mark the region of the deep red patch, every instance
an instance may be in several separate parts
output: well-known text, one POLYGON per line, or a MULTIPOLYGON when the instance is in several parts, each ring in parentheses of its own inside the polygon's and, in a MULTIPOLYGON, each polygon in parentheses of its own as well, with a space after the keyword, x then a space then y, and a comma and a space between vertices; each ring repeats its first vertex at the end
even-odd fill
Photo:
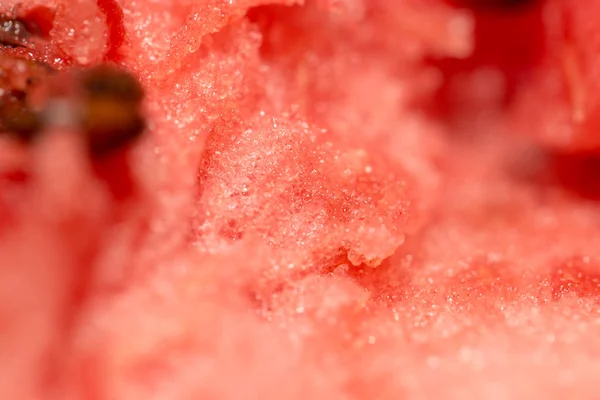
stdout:
POLYGON ((128 159, 128 149, 122 149, 121 151, 101 159, 97 160, 93 163, 94 170, 98 177, 104 181, 113 198, 117 201, 121 201, 133 197, 137 192, 137 187, 135 179, 132 174, 128 159))
POLYGON ((111 61, 116 62, 121 61, 122 57, 120 50, 124 42, 125 30, 123 23, 123 12, 121 8, 115 0, 97 0, 97 4, 99 8, 105 15, 109 32, 108 49, 104 57, 104 61, 111 61))
POLYGON ((490 3, 502 3, 499 1, 489 2, 474 0, 449 1, 464 7, 469 5, 474 14, 475 21, 474 50, 470 57, 463 59, 447 58, 431 60, 431 64, 439 68, 445 77, 443 84, 433 106, 435 111, 445 114, 455 112, 456 103, 455 94, 452 90, 454 81, 483 68, 488 68, 501 73, 506 85, 503 101, 506 106, 510 102, 521 83, 527 82, 529 73, 540 61, 544 52, 544 26, 542 2, 536 1, 530 1, 518 7, 512 7, 508 6, 504 9, 490 3), (476 8, 471 2, 486 6, 476 8))
POLYGON ((52 29, 54 24, 55 12, 47 7, 42 6, 38 6, 33 8, 27 12, 23 19, 26 25, 28 30, 34 34, 44 38, 48 38, 52 29))
POLYGON ((15 170, 0 171, 0 232, 3 232, 14 220, 14 212, 15 202, 18 202, 21 194, 23 193, 23 189, 30 179, 30 175, 27 171, 20 169, 13 169, 15 170))
POLYGON ((27 182, 30 178, 29 174, 25 171, 21 170, 14 170, 12 171, 8 171, 0 174, 0 182, 7 184, 23 184, 27 182))
POLYGON ((571 192, 581 197, 592 200, 600 200, 600 182, 598 178, 600 171, 600 157, 593 154, 557 154, 552 159, 552 165, 558 183, 571 192))

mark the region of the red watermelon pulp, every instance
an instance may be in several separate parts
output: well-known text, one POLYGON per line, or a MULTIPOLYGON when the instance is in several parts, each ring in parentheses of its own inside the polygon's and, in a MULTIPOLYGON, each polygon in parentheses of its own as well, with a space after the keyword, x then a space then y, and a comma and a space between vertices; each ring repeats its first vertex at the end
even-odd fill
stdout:
MULTIPOLYGON (((47 128, 35 142, 24 145, 0 133, 0 398, 17 400, 402 399, 595 399, 600 388, 600 145, 599 42, 600 1, 352 0, 3 0, 0 13, 20 17, 36 37, 26 46, 5 43, 14 26, 0 25, 0 60, 31 59, 63 72, 110 62, 130 71, 143 86, 146 133, 138 142, 101 159, 87 153, 77 125, 47 128)), ((0 92, 12 85, 3 66, 0 92)))

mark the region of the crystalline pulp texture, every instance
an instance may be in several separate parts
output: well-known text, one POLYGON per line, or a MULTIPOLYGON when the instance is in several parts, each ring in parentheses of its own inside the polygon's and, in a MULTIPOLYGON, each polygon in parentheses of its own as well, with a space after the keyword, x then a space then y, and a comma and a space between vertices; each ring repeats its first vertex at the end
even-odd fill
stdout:
POLYGON ((596 392, 600 328, 598 315, 600 249, 598 187, 590 177, 599 165, 595 156, 564 153, 576 149, 594 150, 596 29, 589 17, 597 2, 535 1, 522 8, 480 7, 463 0, 189 0, 172 2, 144 0, 9 1, 2 4, 0 12, 33 18, 52 28, 28 48, 3 46, 1 56, 35 59, 62 71, 110 61, 132 72, 145 88, 146 135, 133 146, 101 160, 86 152, 79 127, 48 128, 29 146, 0 135, 0 322, 0 397, 10 399, 263 399, 532 398, 590 398, 596 392), (522 41, 498 33, 503 26, 522 41))

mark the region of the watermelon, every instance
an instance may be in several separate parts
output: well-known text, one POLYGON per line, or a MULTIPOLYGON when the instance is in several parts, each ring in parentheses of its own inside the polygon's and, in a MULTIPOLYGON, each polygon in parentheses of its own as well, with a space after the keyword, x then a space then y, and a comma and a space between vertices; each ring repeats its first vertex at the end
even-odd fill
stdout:
POLYGON ((462 0, 187 0, 168 3, 145 0, 8 1, 0 7, 0 317, 0 396, 9 399, 322 399, 517 398, 593 398, 598 388, 600 270, 599 193, 592 177, 599 165, 594 154, 594 29, 585 10, 596 2, 481 2, 462 0), (109 132, 118 138, 98 153, 90 140, 109 132))
POLYGON ((595 95, 594 84, 598 72, 597 39, 598 35, 593 22, 589 17, 600 9, 600 3, 596 1, 575 4, 567 1, 548 1, 543 6, 543 13, 547 22, 544 27, 542 44, 546 48, 541 61, 532 72, 531 79, 525 83, 514 110, 517 122, 516 129, 529 135, 543 146, 562 152, 579 153, 597 153, 600 146, 600 137, 597 133, 598 121, 597 115, 598 99, 595 95), (534 115, 536 123, 531 123, 534 115))

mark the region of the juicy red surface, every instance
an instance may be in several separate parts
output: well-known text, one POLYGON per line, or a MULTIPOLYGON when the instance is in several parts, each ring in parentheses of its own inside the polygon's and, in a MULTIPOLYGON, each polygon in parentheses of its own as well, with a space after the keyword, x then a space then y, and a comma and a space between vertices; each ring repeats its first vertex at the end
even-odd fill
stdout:
MULTIPOLYGON (((555 40, 556 21, 541 19, 542 8, 558 4, 570 9, 572 21, 587 22, 585 6, 597 5, 597 0, 573 3, 550 0, 519 11, 470 11, 444 0, 313 0, 301 5, 288 1, 225 1, 53 0, 57 12, 48 45, 32 56, 56 59, 60 48, 73 63, 95 63, 109 59, 135 70, 146 88, 147 138, 104 161, 91 158, 76 129, 45 132, 34 146, 18 150, 12 142, 0 142, 0 326, 0 372, 1 399, 259 399, 593 398, 598 391, 598 357, 600 353, 600 210, 596 154, 564 152, 580 146, 592 123, 564 142, 564 131, 576 132, 568 114, 573 104, 561 66, 564 31, 555 40), (443 95, 448 119, 431 116, 418 106, 423 99, 434 104, 443 95), (552 87, 539 82, 558 71, 552 87), (10 174, 27 170, 27 180, 10 174)), ((591 85, 584 109, 594 110, 593 71, 598 68, 592 33, 598 28, 582 24, 572 27, 584 83, 591 85)))
POLYGON ((551 279, 553 300, 558 300, 563 296, 571 294, 581 297, 587 297, 600 300, 600 275, 596 272, 591 272, 581 267, 582 261, 578 259, 566 261, 563 266, 559 267, 554 273, 551 279))

